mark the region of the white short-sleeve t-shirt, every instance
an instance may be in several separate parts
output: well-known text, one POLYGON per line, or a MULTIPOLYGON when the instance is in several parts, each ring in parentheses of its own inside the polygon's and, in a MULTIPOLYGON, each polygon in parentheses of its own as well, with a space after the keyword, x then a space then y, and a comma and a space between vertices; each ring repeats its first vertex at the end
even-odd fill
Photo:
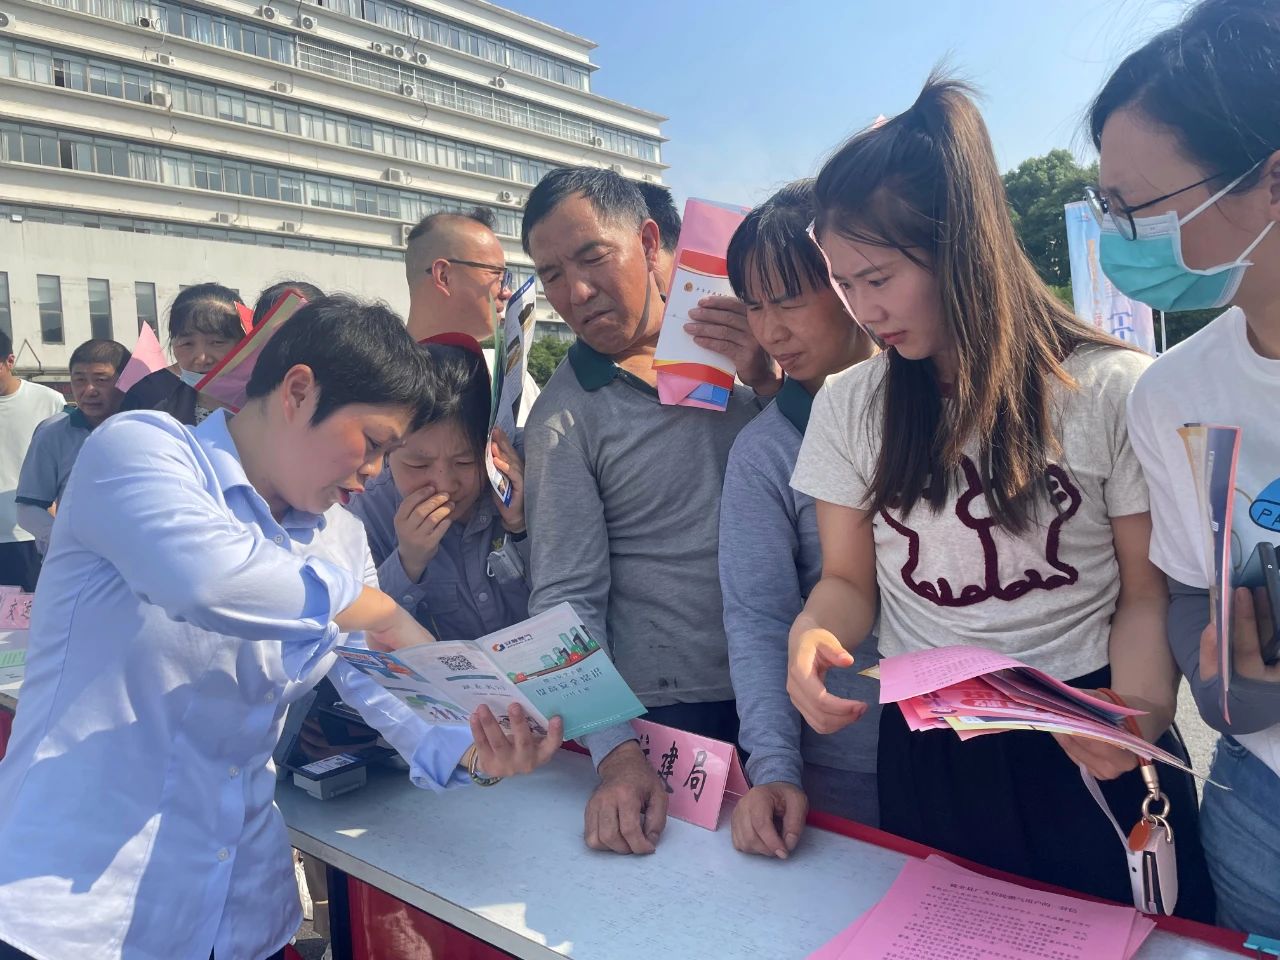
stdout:
MULTIPOLYGON (((1249 560, 1258 542, 1280 543, 1280 434, 1276 414, 1280 406, 1280 361, 1259 356, 1248 343, 1246 316, 1234 307, 1162 356, 1139 381, 1129 403, 1129 428, 1151 490, 1153 530, 1151 560, 1173 578, 1194 587, 1208 587, 1213 576, 1202 545, 1202 517, 1185 448, 1177 430, 1186 423, 1195 422, 1241 427, 1231 537, 1231 560, 1236 571, 1249 560)), ((1280 725, 1258 733, 1233 735, 1280 775, 1280 725)))
MULTIPOLYGON (((1055 430, 1063 449, 1046 470, 1044 503, 1027 531, 1014 536, 993 523, 985 500, 976 439, 970 445, 947 502, 938 513, 922 502, 905 517, 891 507, 872 516, 880 597, 880 650, 887 655, 958 644, 983 646, 1013 656, 1060 679, 1077 678, 1107 665, 1109 625, 1120 588, 1110 518, 1147 512, 1149 499, 1139 463, 1128 441, 1125 413, 1127 397, 1151 358, 1130 350, 1088 345, 1075 351, 1063 366, 1078 386, 1054 385, 1055 430)), ((884 428, 879 389, 888 367, 884 355, 829 378, 817 398, 791 485, 819 500, 865 510, 884 428)))

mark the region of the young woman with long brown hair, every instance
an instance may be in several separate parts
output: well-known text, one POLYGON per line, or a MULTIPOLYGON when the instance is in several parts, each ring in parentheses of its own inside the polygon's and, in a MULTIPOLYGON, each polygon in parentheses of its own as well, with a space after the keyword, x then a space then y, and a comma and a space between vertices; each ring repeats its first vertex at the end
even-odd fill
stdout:
MULTIPOLYGON (((827 732, 860 719, 866 705, 833 697, 823 686, 828 669, 851 667, 849 653, 878 619, 883 655, 954 645, 982 646, 1007 654, 1082 688, 1111 687, 1135 707, 1153 708, 1142 720, 1144 734, 1175 751, 1167 692, 1177 680, 1163 651, 1166 595, 1163 577, 1147 559, 1150 523, 1146 486, 1125 430, 1125 399, 1150 359, 1077 319, 1041 281, 1017 241, 987 130, 966 86, 934 77, 908 111, 853 138, 828 161, 816 181, 817 236, 857 319, 887 347, 883 355, 829 378, 816 399, 792 485, 816 498, 824 571, 791 631, 788 689, 812 727, 827 732)), ((1118 900, 1131 899, 1124 849, 1080 778, 1077 762, 1109 781, 1102 788, 1118 820, 1136 821, 1145 790, 1131 755, 1084 740, 1014 732, 962 742, 950 731, 910 733, 899 709, 882 711, 877 769, 882 826, 887 830, 1010 872, 1118 900)), ((1188 779, 1161 771, 1173 804, 1180 864, 1179 914, 1210 920, 1212 905, 1196 830, 1194 791, 1188 779)))

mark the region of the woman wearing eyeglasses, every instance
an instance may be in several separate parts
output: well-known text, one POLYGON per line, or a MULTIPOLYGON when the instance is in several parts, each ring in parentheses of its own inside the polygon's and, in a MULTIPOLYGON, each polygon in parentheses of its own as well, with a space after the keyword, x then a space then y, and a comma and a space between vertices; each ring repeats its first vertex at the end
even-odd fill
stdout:
POLYGON ((1101 153, 1100 188, 1089 196, 1102 223, 1100 254, 1103 270, 1120 290, 1161 310, 1230 308, 1196 335, 1172 349, 1144 374, 1129 401, 1129 433, 1150 487, 1153 530, 1150 557, 1170 578, 1169 642, 1206 722, 1224 734, 1216 749, 1211 778, 1231 790, 1204 787, 1201 829, 1223 925, 1280 938, 1280 665, 1265 663, 1258 638, 1269 639, 1274 621, 1246 590, 1236 590, 1229 725, 1220 699, 1216 649, 1206 590, 1212 577, 1201 547, 1204 523, 1178 427, 1193 421, 1242 427, 1232 530, 1232 560, 1238 572, 1260 542, 1280 543, 1280 229, 1280 46, 1280 6, 1273 0, 1204 0, 1177 26, 1158 35, 1124 61, 1092 104, 1091 132, 1101 153))

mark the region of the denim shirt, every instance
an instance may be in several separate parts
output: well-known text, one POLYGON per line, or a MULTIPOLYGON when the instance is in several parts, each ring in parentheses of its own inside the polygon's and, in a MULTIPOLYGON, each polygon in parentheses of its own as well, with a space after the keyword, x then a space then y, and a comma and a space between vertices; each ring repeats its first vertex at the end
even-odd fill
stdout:
POLYGON ((393 520, 403 500, 388 468, 366 486, 364 494, 353 497, 348 509, 363 521, 382 590, 392 596, 441 641, 472 640, 527 619, 529 601, 527 539, 506 548, 518 552, 526 573, 518 579, 501 582, 489 574, 488 554, 502 547, 507 535, 485 478, 484 487, 468 523, 451 527, 442 538, 437 552, 418 580, 411 580, 401 563, 393 520))

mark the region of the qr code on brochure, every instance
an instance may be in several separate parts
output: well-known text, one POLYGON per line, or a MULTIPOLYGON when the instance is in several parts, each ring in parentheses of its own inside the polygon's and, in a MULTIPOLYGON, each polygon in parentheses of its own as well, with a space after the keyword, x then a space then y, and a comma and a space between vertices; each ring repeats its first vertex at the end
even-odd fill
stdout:
POLYGON ((438 658, 446 668, 452 671, 473 671, 477 669, 470 659, 463 655, 443 655, 438 658))

